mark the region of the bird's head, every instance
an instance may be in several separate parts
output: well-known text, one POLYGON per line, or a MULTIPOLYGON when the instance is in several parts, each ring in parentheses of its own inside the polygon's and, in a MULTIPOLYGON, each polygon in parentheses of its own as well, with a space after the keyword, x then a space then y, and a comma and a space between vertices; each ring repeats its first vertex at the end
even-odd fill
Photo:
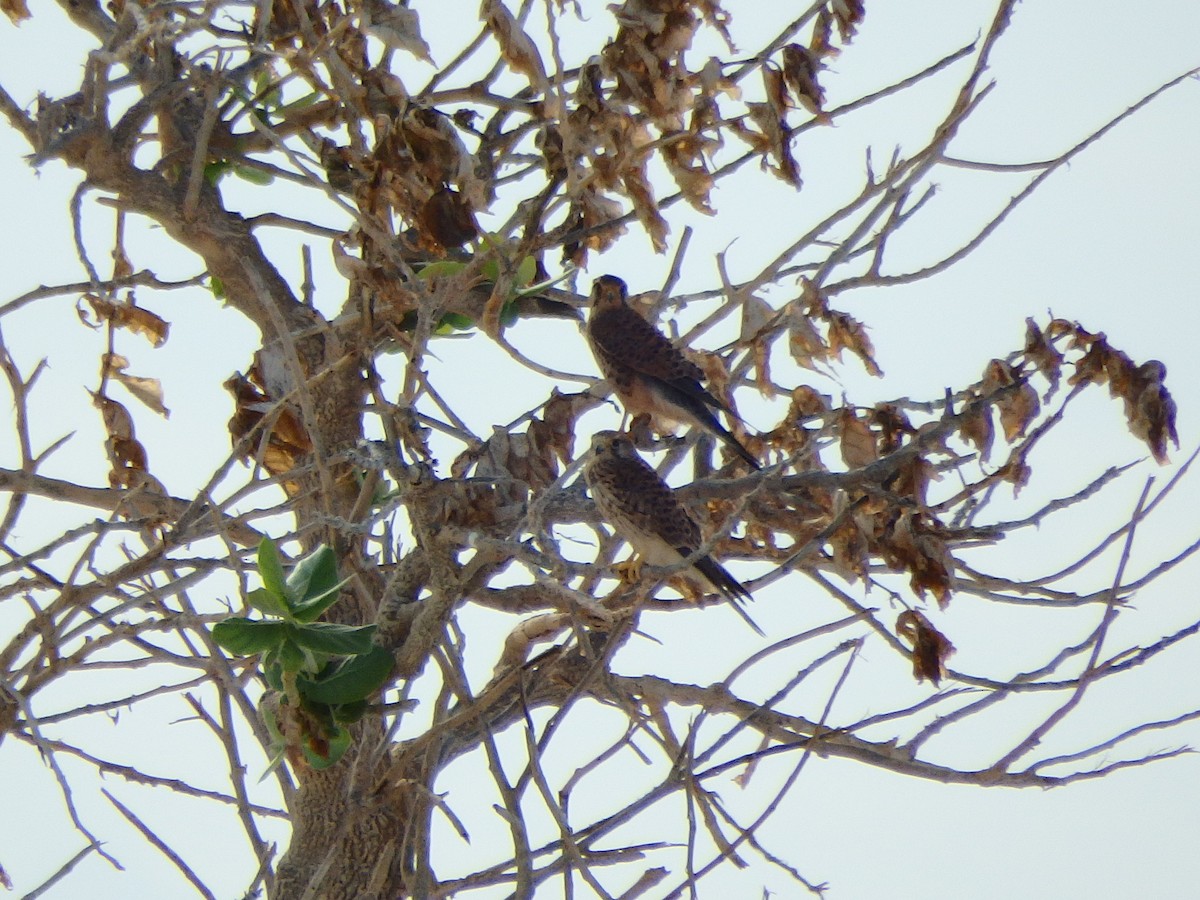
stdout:
POLYGON ((615 276, 606 274, 598 277, 593 283, 591 298, 591 306, 593 310, 618 307, 625 305, 627 298, 627 286, 623 280, 615 276))
POLYGON ((590 444, 590 450, 594 459, 599 459, 605 457, 621 457, 632 458, 638 456, 628 436, 619 432, 608 430, 604 430, 593 435, 590 444))

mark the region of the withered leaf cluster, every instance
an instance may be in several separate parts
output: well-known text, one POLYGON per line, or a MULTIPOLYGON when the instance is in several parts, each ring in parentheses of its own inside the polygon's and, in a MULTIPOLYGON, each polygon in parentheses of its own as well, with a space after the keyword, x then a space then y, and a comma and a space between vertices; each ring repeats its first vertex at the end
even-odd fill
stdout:
MULTIPOLYGON (((1030 318, 1024 347, 1009 359, 992 359, 980 381, 966 390, 962 402, 948 407, 944 415, 915 425, 903 402, 881 403, 865 411, 845 402, 840 406, 806 385, 791 389, 789 409, 777 426, 747 441, 760 454, 772 448, 787 454, 798 472, 831 473, 831 461, 822 449, 833 446, 851 476, 840 492, 821 483, 803 484, 776 496, 756 495, 744 511, 747 539, 729 544, 743 553, 787 560, 789 550, 827 532, 826 557, 840 575, 851 581, 869 577, 873 563, 906 576, 916 596, 930 595, 943 608, 956 590, 956 564, 952 550, 963 538, 928 505, 927 492, 944 458, 962 469, 951 439, 958 437, 987 461, 995 449, 997 420, 1007 456, 976 479, 967 481, 960 498, 976 495, 999 478, 1019 490, 1032 475, 1027 456, 1037 430, 1053 420, 1047 410, 1067 369, 1069 385, 1108 384, 1113 396, 1121 398, 1131 433, 1148 443, 1157 461, 1165 461, 1167 440, 1177 441, 1174 403, 1164 384, 1165 368, 1157 361, 1139 364, 1078 324, 1055 319, 1044 331, 1030 318)), ((806 284, 804 296, 778 313, 752 296, 747 301, 742 343, 750 348, 761 388, 778 393, 765 374, 770 348, 782 322, 794 360, 807 367, 830 363, 841 348, 851 348, 878 375, 873 348, 858 324, 831 309, 818 292, 806 284)), ((713 507, 722 517, 733 513, 732 503, 713 507)), ((924 624, 913 634, 926 635, 924 624)))
POLYGON ((896 627, 897 634, 913 646, 912 655, 913 674, 917 681, 929 680, 937 687, 946 673, 945 661, 955 650, 953 644, 929 622, 926 616, 916 610, 906 610, 897 618, 896 627))
POLYGON ((781 331, 787 330, 787 351, 798 366, 816 371, 828 371, 830 364, 843 359, 843 351, 848 350, 858 358, 870 375, 878 377, 884 374, 875 357, 875 350, 865 326, 847 313, 831 309, 824 294, 807 279, 802 279, 802 294, 778 311, 756 294, 751 293, 744 299, 740 343, 749 350, 755 369, 755 381, 761 393, 769 397, 775 390, 771 380, 771 356, 781 331))
MULTIPOLYGON (((136 437, 133 417, 123 403, 108 395, 108 387, 113 381, 121 384, 132 396, 157 414, 167 417, 169 413, 164 403, 163 390, 160 380, 130 373, 128 359, 113 352, 105 352, 100 358, 100 387, 91 393, 94 406, 99 410, 106 433, 105 447, 110 466, 108 478, 110 486, 123 489, 146 488, 165 494, 163 486, 148 470, 146 449, 136 437)), ((155 348, 161 347, 168 338, 169 324, 158 315, 137 305, 132 293, 122 303, 91 294, 84 297, 96 318, 93 323, 81 303, 76 307, 81 322, 93 329, 106 327, 110 330, 109 345, 114 343, 112 331, 126 330, 144 337, 155 348)))
POLYGON ((563 394, 556 389, 544 405, 540 416, 532 418, 524 432, 512 432, 498 427, 480 446, 466 450, 457 457, 450 468, 452 477, 462 480, 473 474, 475 483, 465 486, 461 508, 448 514, 446 521, 462 527, 479 528, 512 528, 514 513, 520 510, 528 497, 548 487, 561 473, 563 467, 572 461, 576 419, 584 411, 596 405, 598 401, 587 393, 563 394))
POLYGON ((1166 366, 1158 360, 1150 360, 1139 365, 1123 352, 1110 346, 1104 333, 1091 334, 1075 322, 1055 318, 1048 326, 1047 333, 1052 341, 1066 336, 1070 348, 1083 351, 1083 356, 1075 362, 1075 370, 1068 380, 1070 384, 1108 384, 1111 396, 1121 399, 1128 424, 1132 433, 1148 445, 1157 462, 1167 462, 1167 441, 1180 445, 1176 425, 1176 405, 1165 385, 1166 366))
MULTIPOLYGON (((1156 461, 1167 462, 1167 441, 1179 444, 1176 422, 1176 405, 1164 383, 1166 367, 1156 359, 1138 365, 1125 353, 1112 347, 1103 333, 1093 334, 1076 322, 1054 318, 1044 331, 1030 318, 1027 322, 1026 342, 1019 363, 996 359, 989 362, 982 381, 968 391, 968 401, 964 407, 961 434, 987 458, 991 452, 995 436, 992 411, 998 412, 1003 438, 1011 444, 1025 435, 1042 410, 1042 400, 1030 379, 1038 375, 1047 382, 1047 397, 1057 390, 1065 366, 1070 373, 1066 382, 1073 386, 1108 384, 1111 396, 1121 398, 1129 430, 1148 445, 1156 461)), ((1029 470, 1022 464, 1012 472, 1015 483, 1022 484, 1029 470)))
POLYGON ((311 439, 296 413, 288 406, 269 396, 263 381, 260 365, 254 364, 246 374, 235 373, 224 382, 225 388, 234 396, 235 410, 228 426, 232 442, 241 459, 260 461, 271 475, 282 475, 293 470, 312 449, 311 439))
POLYGON ((158 315, 137 305, 131 294, 124 303, 109 300, 92 294, 85 294, 84 298, 92 309, 96 321, 92 323, 81 304, 76 308, 82 322, 92 328, 100 328, 106 323, 115 328, 125 329, 142 336, 155 347, 161 347, 166 341, 169 335, 169 324, 158 315))

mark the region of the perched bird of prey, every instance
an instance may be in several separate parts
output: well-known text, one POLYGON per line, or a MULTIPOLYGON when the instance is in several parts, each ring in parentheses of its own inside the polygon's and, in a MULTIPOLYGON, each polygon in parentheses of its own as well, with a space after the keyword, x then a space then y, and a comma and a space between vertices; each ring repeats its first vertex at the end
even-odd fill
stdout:
MULTIPOLYGON (((673 491, 640 456, 627 436, 613 431, 600 431, 592 437, 589 459, 584 469, 584 476, 593 499, 602 515, 641 558, 641 562, 656 566, 673 566, 692 556, 704 544, 700 527, 678 500, 673 491)), ((737 604, 752 598, 750 592, 709 554, 692 560, 692 571, 699 575, 706 586, 734 601, 734 609, 761 635, 761 630, 737 604)))
POLYGON ((715 435, 754 469, 761 469, 760 463, 717 418, 715 411, 734 414, 702 385, 703 372, 668 339, 628 304, 626 283, 614 275, 602 275, 594 281, 586 335, 602 373, 631 415, 652 414, 669 421, 695 425, 715 435))

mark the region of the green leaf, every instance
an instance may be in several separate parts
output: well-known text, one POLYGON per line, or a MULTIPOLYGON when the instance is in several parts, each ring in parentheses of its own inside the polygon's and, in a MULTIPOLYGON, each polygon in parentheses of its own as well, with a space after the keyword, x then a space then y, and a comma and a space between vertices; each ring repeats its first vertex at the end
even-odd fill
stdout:
POLYGON ((224 300, 227 296, 223 281, 216 276, 210 276, 209 283, 210 289, 213 294, 215 299, 220 300, 224 300))
POLYGON ((430 263, 422 268, 418 273, 418 277, 424 280, 440 277, 446 277, 455 275, 465 269, 467 264, 463 262, 452 260, 441 260, 430 263))
POLYGON ((398 495, 399 491, 389 479, 385 478, 381 478, 376 486, 372 496, 371 502, 373 507, 380 507, 398 495))
POLYGON ((258 654, 280 647, 287 642, 289 626, 284 622, 255 620, 239 617, 230 617, 216 624, 213 628, 213 636, 217 644, 232 654, 244 656, 258 654))
POLYGON ((336 558, 332 549, 325 545, 320 545, 317 549, 297 563, 287 577, 285 584, 285 594, 293 607, 299 603, 309 601, 328 592, 337 582, 336 558))
POLYGON ((232 164, 227 161, 218 159, 208 162, 205 166, 203 176, 205 181, 210 185, 215 186, 223 176, 233 169, 232 164))
POLYGON ((257 561, 260 577, 262 578, 265 589, 273 594, 281 601, 289 606, 281 559, 275 543, 269 538, 264 537, 259 546, 257 554, 257 561))
POLYGON ((518 315, 517 305, 515 301, 508 301, 501 308, 499 319, 501 324, 505 327, 509 327, 517 321, 518 315))
POLYGON ((277 653, 269 653, 264 656, 262 663, 263 676, 269 687, 280 692, 284 691, 283 678, 283 671, 277 653))
POLYGON ((387 680, 392 671, 394 661, 392 653, 383 647, 372 646, 369 651, 349 658, 330 668, 318 680, 298 679, 297 686, 302 696, 309 701, 337 707, 362 701, 374 694, 387 680))
POLYGON ((285 743, 283 735, 278 726, 276 712, 269 706, 265 705, 260 707, 263 721, 273 746, 283 747, 285 743))
POLYGON ((361 719, 368 709, 370 705, 365 701, 358 701, 337 706, 332 709, 334 721, 343 724, 351 724, 361 719))
MULTIPOLYGON (((573 267, 568 267, 567 271, 559 275, 534 284, 528 284, 520 290, 516 291, 517 297, 533 296, 541 293, 552 287, 569 279, 577 270, 573 267)), ((533 261, 533 267, 536 274, 536 261, 533 261)))
POLYGON ((298 563, 287 578, 286 587, 287 595, 292 612, 296 620, 307 623, 315 620, 338 599, 340 589, 349 579, 338 580, 335 554, 330 547, 323 545, 298 563))
MULTIPOLYGON (((279 647, 278 654, 278 660, 284 671, 295 673, 302 671, 318 672, 320 667, 315 665, 315 658, 286 634, 279 647)), ((283 624, 290 632, 295 626, 283 624)))
POLYGON ((272 773, 282 765, 285 759, 286 748, 282 746, 277 747, 272 747, 273 752, 266 768, 258 780, 260 784, 266 780, 272 773))
POLYGON ((443 315, 439 323, 439 330, 445 326, 453 330, 467 330, 475 327, 475 321, 471 318, 462 314, 450 312, 443 315))
POLYGON ((290 618, 291 612, 284 601, 266 588, 257 588, 246 595, 246 601, 250 606, 266 615, 285 619, 290 618))
POLYGON ((318 595, 309 600, 297 604, 293 609, 293 613, 296 620, 303 623, 313 622, 327 609, 337 601, 340 595, 340 589, 351 579, 347 578, 335 583, 327 592, 318 595))
POLYGON ((275 178, 273 174, 253 167, 240 165, 234 165, 232 169, 235 175, 245 181, 258 185, 263 186, 272 184, 275 178))
POLYGON ((336 764, 348 749, 351 743, 350 731, 341 725, 333 724, 331 733, 325 734, 328 741, 328 752, 326 756, 321 756, 306 742, 301 746, 307 762, 315 769, 324 769, 336 764))
POLYGON ((522 259, 518 265, 514 280, 514 285, 522 288, 528 286, 532 281, 536 275, 537 267, 535 258, 531 256, 527 256, 522 259))
POLYGON ((255 94, 259 101, 266 107, 278 107, 281 98, 274 71, 270 67, 259 71, 255 74, 254 81, 255 94))
POLYGON ((372 649, 371 639, 375 629, 375 625, 359 626, 351 626, 332 623, 314 623, 294 626, 290 637, 300 646, 314 652, 332 655, 349 656, 366 653, 372 649))
POLYGON ((295 100, 276 108, 277 115, 295 111, 299 111, 313 106, 319 101, 323 99, 323 95, 316 92, 311 92, 295 100))

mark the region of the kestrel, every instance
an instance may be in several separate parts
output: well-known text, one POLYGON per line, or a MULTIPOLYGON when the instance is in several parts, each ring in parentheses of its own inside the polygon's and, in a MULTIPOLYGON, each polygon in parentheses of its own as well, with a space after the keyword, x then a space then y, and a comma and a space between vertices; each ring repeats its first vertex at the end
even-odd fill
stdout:
MULTIPOLYGON (((592 437, 590 458, 584 469, 584 477, 600 513, 631 546, 644 563, 656 566, 674 566, 693 556, 703 543, 700 527, 676 497, 673 491, 640 456, 627 436, 611 431, 600 431, 592 437)), ((707 587, 734 601, 734 609, 761 635, 761 630, 737 604, 751 599, 751 593, 709 554, 692 560, 691 567, 707 587)))
POLYGON ((761 464, 716 417, 715 411, 734 414, 702 385, 703 371, 693 363, 665 336, 628 304, 626 283, 613 275, 602 275, 594 281, 586 334, 601 371, 631 415, 652 414, 668 421, 695 425, 715 435, 754 469, 761 469, 761 464))

